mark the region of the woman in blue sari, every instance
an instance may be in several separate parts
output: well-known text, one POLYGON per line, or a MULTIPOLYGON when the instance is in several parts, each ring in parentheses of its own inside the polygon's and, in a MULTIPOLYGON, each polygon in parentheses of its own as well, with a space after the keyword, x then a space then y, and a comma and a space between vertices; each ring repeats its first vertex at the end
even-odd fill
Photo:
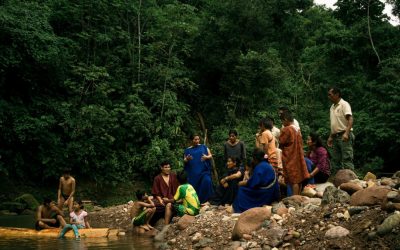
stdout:
POLYGON ((277 177, 273 168, 267 161, 264 157, 265 154, 263 150, 255 149, 253 153, 253 160, 252 164, 255 166, 251 174, 250 178, 246 181, 239 183, 240 186, 235 200, 233 204, 233 208, 235 213, 240 213, 245 211, 251 208, 258 207, 265 205, 269 205, 273 202, 278 200, 280 195, 279 186, 278 182, 277 177))
POLYGON ((213 187, 211 175, 211 168, 212 168, 210 159, 213 157, 209 149, 204 145, 200 143, 200 136, 196 135, 192 135, 191 140, 192 146, 185 149, 184 154, 184 169, 187 175, 188 179, 188 183, 192 185, 196 191, 196 192, 201 203, 205 203, 210 197, 213 193, 213 187))

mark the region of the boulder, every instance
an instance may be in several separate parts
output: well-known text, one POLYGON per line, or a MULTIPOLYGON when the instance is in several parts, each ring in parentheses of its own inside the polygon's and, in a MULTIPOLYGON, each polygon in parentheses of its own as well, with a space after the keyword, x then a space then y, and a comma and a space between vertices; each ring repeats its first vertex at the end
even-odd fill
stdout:
POLYGON ((338 187, 343 183, 349 182, 351 180, 358 179, 357 175, 351 170, 349 169, 340 169, 336 174, 334 178, 333 185, 334 183, 335 187, 338 187))
POLYGON ((366 172, 368 173, 364 176, 363 180, 366 181, 372 180, 373 181, 377 180, 376 174, 375 176, 374 174, 370 172, 366 172))
POLYGON ((292 196, 282 199, 282 202, 287 206, 292 206, 298 208, 305 204, 303 203, 308 203, 308 202, 310 198, 305 196, 297 195, 292 195, 292 196))
POLYGON ((315 196, 316 196, 317 193, 314 188, 306 187, 305 186, 301 194, 304 196, 306 196, 311 198, 315 196))
POLYGON ((364 206, 381 205, 386 197, 388 192, 390 192, 390 189, 385 186, 375 186, 360 190, 358 191, 352 195, 350 201, 350 205, 355 206, 364 206))
POLYGON ((11 212, 13 212, 19 214, 26 208, 26 204, 25 204, 18 202, 4 202, 0 204, 0 210, 7 210, 11 212))
POLYGON ((393 174, 392 178, 400 178, 400 171, 397 171, 397 172, 393 174))
POLYGON ((340 226, 336 226, 326 231, 325 236, 326 238, 331 239, 344 237, 350 234, 350 231, 345 228, 344 228, 340 226))
POLYGON ((382 224, 377 227, 377 232, 379 235, 383 235, 391 232, 393 228, 394 228, 400 225, 400 213, 396 213, 391 215, 384 220, 382 224))
POLYGON ((195 217, 194 216, 186 215, 185 213, 185 215, 181 217, 177 223, 177 227, 181 230, 183 230, 190 226, 195 220, 195 217))
POLYGON ((387 185, 385 186, 395 187, 396 183, 393 179, 385 177, 384 176, 381 180, 381 185, 387 185))
POLYGON ((340 189, 345 191, 349 194, 351 195, 356 192, 363 189, 361 186, 353 182, 346 182, 348 183, 344 183, 339 186, 340 189))
POLYGON ((15 199, 15 202, 18 202, 26 205, 26 207, 25 208, 33 211, 36 210, 39 205, 39 202, 35 199, 33 195, 29 194, 23 194, 15 199))
POLYGON ((238 240, 242 238, 243 234, 250 234, 255 231, 261 228, 261 227, 265 220, 269 219, 271 216, 271 209, 270 205, 265 207, 258 207, 250 209, 242 213, 235 224, 235 225, 232 232, 232 240, 238 240))
POLYGON ((328 186, 334 186, 333 183, 329 182, 325 182, 327 183, 315 184, 316 188, 315 189, 317 192, 318 194, 318 192, 323 193, 328 186))
POLYGON ((331 187, 327 187, 323 195, 323 197, 321 203, 323 205, 325 205, 335 203, 346 203, 350 201, 350 195, 346 192, 342 190, 335 188, 337 187, 329 186, 331 187))

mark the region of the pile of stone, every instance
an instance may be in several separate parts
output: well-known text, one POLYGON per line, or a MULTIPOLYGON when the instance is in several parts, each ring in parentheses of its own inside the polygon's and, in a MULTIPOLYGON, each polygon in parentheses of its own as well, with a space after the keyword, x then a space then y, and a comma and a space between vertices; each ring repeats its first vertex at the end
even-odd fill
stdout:
POLYGON ((251 209, 241 214, 232 213, 230 209, 213 206, 205 206, 197 217, 184 216, 165 227, 155 238, 160 249, 232 249, 236 250, 247 249, 334 249, 396 249, 400 244, 400 195, 399 191, 400 183, 400 171, 391 178, 378 178, 369 172, 361 181, 351 170, 340 170, 332 182, 318 185, 305 190, 301 196, 292 196, 270 206, 251 209))

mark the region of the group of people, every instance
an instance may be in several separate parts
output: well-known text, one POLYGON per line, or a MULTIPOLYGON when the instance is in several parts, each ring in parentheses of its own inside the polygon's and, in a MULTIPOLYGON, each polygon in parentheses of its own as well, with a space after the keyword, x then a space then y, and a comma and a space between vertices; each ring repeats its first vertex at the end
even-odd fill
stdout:
POLYGON ((245 144, 239 140, 237 131, 230 130, 228 139, 224 144, 224 156, 226 163, 226 172, 219 181, 215 190, 212 181, 212 154, 209 148, 200 142, 200 135, 191 136, 191 146, 185 149, 183 158, 184 164, 184 171, 177 176, 188 176, 182 180, 171 173, 170 165, 166 163, 161 164, 161 174, 155 178, 151 195, 155 197, 152 211, 162 210, 165 215, 165 224, 169 222, 174 213, 196 215, 201 204, 209 203, 213 205, 232 205, 233 212, 242 212, 253 207, 258 207, 279 200, 283 187, 287 186, 287 195, 293 195, 300 194, 303 186, 309 183, 319 183, 326 182, 331 174, 342 168, 354 169, 353 160, 353 150, 354 136, 352 132, 353 120, 350 104, 341 98, 341 91, 334 87, 328 90, 328 97, 332 104, 330 111, 331 131, 326 145, 332 148, 330 155, 323 145, 322 140, 317 133, 311 132, 306 139, 308 150, 305 154, 303 147, 303 139, 299 123, 287 107, 279 107, 279 117, 282 122, 282 129, 275 127, 273 118, 262 118, 259 123, 259 130, 256 135, 255 146, 251 161, 247 162, 245 144), (181 200, 182 204, 176 203, 181 200))
POLYGON ((59 237, 62 238, 68 230, 73 230, 75 237, 79 239, 80 235, 78 229, 87 228, 91 228, 88 219, 88 214, 85 210, 81 200, 74 200, 75 186, 75 179, 70 174, 70 169, 65 169, 63 174, 60 178, 59 183, 58 196, 58 200, 57 204, 49 198, 44 198, 42 205, 39 206, 37 211, 35 228, 38 230, 62 227, 59 237), (64 218, 63 206, 68 206, 69 218, 69 222, 68 224, 64 218))

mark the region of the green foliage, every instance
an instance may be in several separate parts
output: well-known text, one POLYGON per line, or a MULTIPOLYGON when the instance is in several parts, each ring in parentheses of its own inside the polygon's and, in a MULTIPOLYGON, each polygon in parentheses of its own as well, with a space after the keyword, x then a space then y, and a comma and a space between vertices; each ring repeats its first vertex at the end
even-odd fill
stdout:
MULTIPOLYGON (((222 145, 230 128, 236 128, 247 147, 247 154, 251 153, 259 119, 265 116, 272 116, 280 127, 277 111, 278 106, 288 106, 300 122, 304 139, 310 130, 317 130, 325 139, 329 133, 329 102, 326 96, 329 85, 339 86, 352 106, 355 120, 354 129, 356 136, 356 166, 369 169, 371 159, 383 160, 383 166, 391 170, 398 159, 400 141, 397 136, 400 70, 400 35, 397 28, 390 25, 382 13, 383 5, 380 1, 338 1, 335 11, 313 6, 310 0, 294 1, 218 1, 214 0, 194 1, 124 1, 120 0, 78 1, 23 1, 7 0, 0 3, 0 90, 0 173, 12 179, 42 184, 56 183, 64 167, 71 167, 75 176, 94 181, 97 185, 112 186, 139 176, 151 181, 160 161, 169 159, 177 171, 182 168, 182 152, 190 133, 204 129, 197 119, 200 113, 208 130, 209 145, 219 168, 224 166, 222 159, 222 145), (380 64, 372 47, 367 27, 367 12, 369 6, 371 36, 381 59, 380 64)), ((389 1, 396 7, 399 1, 389 1)))

